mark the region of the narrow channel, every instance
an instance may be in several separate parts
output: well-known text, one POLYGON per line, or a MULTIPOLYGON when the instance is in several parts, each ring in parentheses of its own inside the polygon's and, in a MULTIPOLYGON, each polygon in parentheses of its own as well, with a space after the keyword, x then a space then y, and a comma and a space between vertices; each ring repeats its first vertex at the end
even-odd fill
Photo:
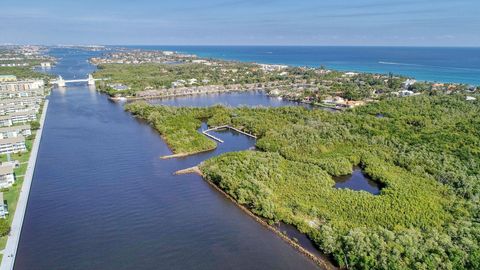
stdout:
MULTIPOLYGON (((180 159, 162 160, 160 156, 172 153, 153 129, 125 112, 122 106, 108 100, 105 96, 82 84, 64 89, 53 89, 29 199, 15 264, 16 269, 319 269, 314 262, 302 255, 276 235, 256 222, 196 175, 172 175, 175 171, 193 166, 206 159, 224 152, 248 149, 254 145, 253 139, 229 131, 215 132, 224 142, 214 151, 180 159)), ((91 57, 97 56, 102 52, 90 52, 73 49, 52 49, 51 53, 61 60, 52 72, 67 79, 83 77, 95 69, 86 60, 91 57)), ((247 105, 259 102, 258 93, 242 96, 241 103, 247 105)), ((268 106, 283 102, 266 98, 261 105, 268 106)), ((197 98, 187 99, 184 104, 191 105, 197 98)), ((223 96, 216 103, 222 103, 223 96)))

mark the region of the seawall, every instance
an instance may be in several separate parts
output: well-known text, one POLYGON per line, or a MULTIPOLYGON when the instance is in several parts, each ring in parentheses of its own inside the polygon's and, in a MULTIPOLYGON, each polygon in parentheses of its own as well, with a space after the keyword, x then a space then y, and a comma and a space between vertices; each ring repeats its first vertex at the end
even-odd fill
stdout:
POLYGON ((10 234, 9 235, 6 246, 3 252, 3 258, 0 266, 0 270, 12 270, 14 267, 15 259, 20 237, 27 206, 30 191, 35 167, 40 144, 49 103, 48 98, 45 102, 40 120, 40 128, 37 132, 31 151, 26 172, 24 176, 24 181, 20 192, 14 217, 12 221, 10 234))

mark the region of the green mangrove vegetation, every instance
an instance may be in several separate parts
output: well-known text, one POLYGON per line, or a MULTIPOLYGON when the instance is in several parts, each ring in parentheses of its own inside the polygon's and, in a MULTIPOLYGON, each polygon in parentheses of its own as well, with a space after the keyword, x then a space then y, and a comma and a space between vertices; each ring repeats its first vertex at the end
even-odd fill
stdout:
POLYGON ((355 269, 480 269, 480 209, 479 205, 480 185, 480 101, 467 101, 460 94, 401 98, 390 98, 340 113, 334 113, 322 110, 309 110, 302 107, 258 108, 228 108, 217 106, 206 108, 177 108, 136 103, 127 105, 127 110, 155 126, 175 152, 195 152, 214 143, 197 132, 202 120, 213 126, 228 124, 256 135, 258 151, 248 151, 229 153, 205 161, 200 167, 206 179, 219 187, 254 213, 267 219, 272 223, 282 221, 293 225, 308 235, 321 250, 330 256, 339 266, 355 269), (381 183, 383 188, 378 196, 366 192, 334 188, 333 176, 348 174, 357 164, 374 180, 381 183))
POLYGON ((197 131, 201 126, 201 119, 203 114, 199 110, 183 108, 157 107, 150 106, 145 103, 132 103, 125 106, 127 111, 129 111, 137 117, 148 121, 162 136, 175 154, 191 154, 211 150, 216 148, 216 144, 197 131))

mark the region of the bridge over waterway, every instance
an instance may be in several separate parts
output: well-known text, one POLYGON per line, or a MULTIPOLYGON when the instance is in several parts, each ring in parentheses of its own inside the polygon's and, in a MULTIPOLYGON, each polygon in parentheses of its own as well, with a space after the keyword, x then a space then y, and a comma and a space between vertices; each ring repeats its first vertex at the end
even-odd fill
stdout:
POLYGON ((85 82, 89 85, 95 85, 95 81, 105 80, 107 79, 96 79, 90 74, 89 73, 88 78, 82 79, 76 79, 66 80, 61 77, 63 76, 59 76, 56 80, 54 80, 49 83, 57 85, 59 87, 66 87, 67 83, 76 83, 85 82))

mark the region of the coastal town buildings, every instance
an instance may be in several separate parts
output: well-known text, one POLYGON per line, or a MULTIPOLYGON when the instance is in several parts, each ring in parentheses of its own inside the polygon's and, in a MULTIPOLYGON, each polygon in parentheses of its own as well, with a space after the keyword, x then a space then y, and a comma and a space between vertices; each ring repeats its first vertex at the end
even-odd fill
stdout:
POLYGON ((0 218, 6 218, 6 217, 8 213, 8 205, 5 203, 3 195, 3 192, 0 192, 0 218))
MULTIPOLYGON (((0 167, 0 188, 6 188, 10 187, 15 183, 14 168, 12 165, 3 165, 3 163, 0 167)), ((2 194, 2 198, 0 198, 0 213, 2 209, 1 204, 3 204, 3 192, 2 194)), ((1 217, 1 212, 0 215, 1 217)))
POLYGON ((406 81, 402 83, 402 87, 406 90, 410 89, 410 87, 414 85, 417 81, 414 79, 407 79, 406 81))
POLYGON ((262 70, 269 72, 282 70, 288 68, 288 66, 287 65, 283 65, 267 64, 258 64, 262 70))
POLYGON ((23 136, 26 137, 31 135, 31 129, 30 125, 14 125, 16 126, 6 127, 0 127, 0 139, 14 138, 19 136, 23 136))
POLYGON ((33 96, 35 97, 30 97, 12 98, 0 99, 0 106, 18 106, 33 107, 38 106, 42 103, 43 99, 41 96, 33 96))
POLYGON ((196 58, 196 55, 182 54, 171 51, 152 51, 132 50, 130 51, 126 51, 110 53, 108 57, 102 58, 94 58, 90 59, 90 62, 96 65, 113 63, 118 64, 132 64, 159 63, 167 64, 178 63, 182 63, 196 58))
POLYGON ((43 89, 31 89, 33 90, 13 91, 4 91, 0 90, 0 99, 10 99, 14 98, 33 97, 44 97, 45 93, 43 89))
POLYGON ((26 110, 28 111, 23 111, 11 113, 6 115, 1 115, 0 118, 0 127, 6 127, 11 126, 15 124, 23 124, 28 122, 37 120, 36 111, 34 110, 26 110))
POLYGON ((415 93, 413 91, 407 90, 403 90, 398 92, 399 96, 403 97, 410 96, 414 95, 415 93))
POLYGON ((359 74, 355 72, 347 72, 342 76, 347 77, 353 77, 357 75, 359 74))
POLYGON ((129 88, 129 87, 123 84, 119 83, 114 83, 116 84, 109 84, 108 86, 117 91, 121 91, 128 90, 129 88))
POLYGON ((33 107, 26 106, 22 105, 18 105, 2 106, 0 104, 0 115, 5 115, 9 114, 16 113, 24 112, 33 111, 36 113, 38 113, 39 107, 38 105, 33 107))
POLYGON ((5 81, 1 83, 0 84, 0 91, 21 91, 37 89, 43 89, 45 81, 41 80, 27 80, 25 81, 5 81))
POLYGON ((27 150, 25 143, 25 137, 21 136, 16 137, 4 139, 0 139, 0 154, 4 154, 17 153, 26 152, 27 150))

